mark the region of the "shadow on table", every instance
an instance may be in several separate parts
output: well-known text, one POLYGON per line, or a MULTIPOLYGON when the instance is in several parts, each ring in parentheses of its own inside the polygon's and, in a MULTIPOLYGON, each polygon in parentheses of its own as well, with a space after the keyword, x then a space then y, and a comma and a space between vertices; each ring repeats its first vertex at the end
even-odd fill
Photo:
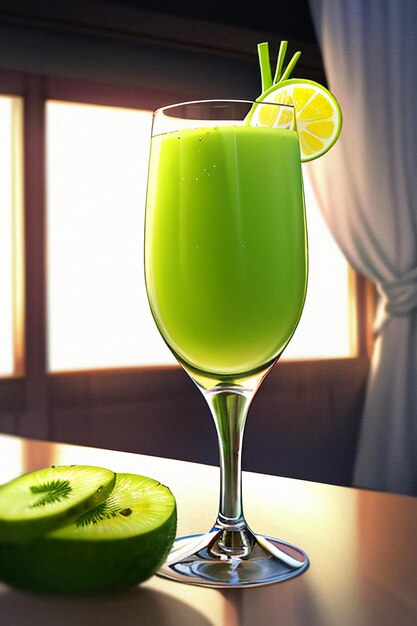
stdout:
POLYGON ((154 624, 158 626, 212 626, 210 622, 200 613, 183 602, 161 592, 140 587, 127 592, 109 596, 94 596, 86 598, 74 597, 59 597, 36 595, 11 589, 5 586, 0 586, 0 624, 10 626, 90 626, 94 624, 105 626, 120 624, 127 626, 142 624, 154 624))

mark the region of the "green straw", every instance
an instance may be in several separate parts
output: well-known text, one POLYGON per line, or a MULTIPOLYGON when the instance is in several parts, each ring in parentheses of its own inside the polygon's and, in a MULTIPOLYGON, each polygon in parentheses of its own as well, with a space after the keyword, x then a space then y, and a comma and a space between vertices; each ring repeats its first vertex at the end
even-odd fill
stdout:
POLYGON ((287 79, 291 74, 301 54, 300 50, 294 54, 292 58, 278 82, 281 82, 287 79))
POLYGON ((277 59, 277 63, 276 68, 273 84, 279 83, 286 52, 288 43, 288 42, 284 40, 280 42, 280 46, 277 59))
POLYGON ((272 86, 272 77, 269 56, 269 47, 267 42, 258 44, 258 55, 261 73, 262 93, 270 87, 272 86))

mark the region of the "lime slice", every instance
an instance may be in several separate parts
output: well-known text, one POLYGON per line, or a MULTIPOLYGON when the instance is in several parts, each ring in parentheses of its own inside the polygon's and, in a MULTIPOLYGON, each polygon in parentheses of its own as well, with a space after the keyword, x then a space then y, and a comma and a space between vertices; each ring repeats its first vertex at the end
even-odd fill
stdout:
POLYGON ((26 474, 0 486, 0 541, 27 541, 59 527, 72 523, 85 511, 103 502, 112 491, 116 478, 114 472, 103 468, 87 466, 54 466, 26 474))
POLYGON ((74 523, 30 542, 22 543, 0 543, 0 580, 25 589, 49 593, 68 594, 82 594, 121 590, 142 582, 155 573, 166 559, 175 537, 176 525, 176 505, 174 497, 169 489, 153 479, 131 474, 117 474, 115 487, 107 500, 85 513, 74 523))
MULTIPOLYGON (((295 110, 296 122, 300 145, 301 161, 305 162, 318 158, 327 152, 334 144, 340 135, 342 124, 342 115, 340 107, 336 99, 331 92, 316 82, 311 80, 294 78, 279 82, 268 89, 257 98, 257 102, 265 102, 287 104, 293 105, 295 110)), ((288 111, 283 107, 276 107, 276 112, 271 114, 272 107, 258 107, 253 112, 250 125, 257 125, 283 127, 289 121, 281 117, 288 117, 288 111)))

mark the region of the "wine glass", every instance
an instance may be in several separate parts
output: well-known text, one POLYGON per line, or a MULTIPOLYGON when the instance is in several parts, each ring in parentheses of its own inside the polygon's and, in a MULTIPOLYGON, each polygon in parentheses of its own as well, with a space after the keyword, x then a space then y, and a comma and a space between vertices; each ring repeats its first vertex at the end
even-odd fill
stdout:
POLYGON ((156 110, 153 122, 145 220, 145 277, 150 308, 161 335, 179 362, 202 392, 210 408, 218 434, 221 477, 219 513, 213 528, 207 533, 177 539, 160 575, 183 582, 212 587, 240 587, 266 584, 295 576, 308 568, 308 558, 302 550, 280 540, 258 535, 249 528, 243 514, 241 488, 241 450, 244 426, 249 406, 261 382, 280 355, 295 330, 303 308, 307 278, 307 248, 300 156, 293 106, 243 101, 216 100, 181 103, 156 110))

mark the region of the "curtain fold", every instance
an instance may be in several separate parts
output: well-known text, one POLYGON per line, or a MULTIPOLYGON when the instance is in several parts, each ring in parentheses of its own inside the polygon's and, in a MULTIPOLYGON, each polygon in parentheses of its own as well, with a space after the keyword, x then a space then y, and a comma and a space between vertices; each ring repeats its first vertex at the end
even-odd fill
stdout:
POLYGON ((351 265, 377 285, 379 300, 375 323, 376 341, 372 358, 355 471, 355 485, 417 495, 417 189, 417 56, 415 43, 417 28, 417 1, 409 0, 310 0, 311 10, 321 48, 329 86, 339 100, 345 118, 341 136, 330 152, 306 166, 328 226, 351 265))

